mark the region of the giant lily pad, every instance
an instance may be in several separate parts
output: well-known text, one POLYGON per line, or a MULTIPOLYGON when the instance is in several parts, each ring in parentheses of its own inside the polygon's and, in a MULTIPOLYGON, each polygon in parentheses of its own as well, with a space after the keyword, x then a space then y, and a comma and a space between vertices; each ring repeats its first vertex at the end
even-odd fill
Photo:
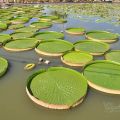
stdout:
POLYGON ((85 29, 83 28, 67 28, 65 31, 70 34, 79 35, 83 35, 85 33, 85 29))
POLYGON ((12 24, 18 24, 25 23, 29 21, 29 18, 25 17, 15 17, 17 18, 13 18, 11 21, 12 24))
POLYGON ((0 43, 4 43, 12 38, 11 37, 9 34, 8 34, 0 34, 0 43))
POLYGON ((53 23, 60 23, 58 24, 62 23, 60 24, 65 23, 68 21, 62 18, 60 18, 58 19, 52 20, 53 23))
POLYGON ((56 109, 68 109, 77 105, 82 102, 83 99, 86 94, 87 90, 87 82, 85 78, 81 74, 74 70, 62 67, 52 67, 46 70, 41 70, 37 72, 30 76, 28 80, 26 89, 27 93, 31 100, 38 104, 39 105, 49 108, 56 109))
POLYGON ((93 60, 93 56, 88 53, 84 52, 75 51, 71 51, 66 53, 61 57, 62 62, 68 65, 73 66, 83 66, 89 62, 93 60))
POLYGON ((109 45, 106 43, 94 41, 88 40, 81 40, 79 41, 74 44, 76 52, 77 51, 84 51, 88 52, 93 55, 101 55, 105 53, 105 52, 109 50, 109 45))
POLYGON ((120 64, 114 63, 116 62, 101 60, 102 61, 98 60, 100 61, 95 61, 87 65, 86 66, 84 70, 84 75, 87 79, 88 80, 88 84, 95 89, 96 89, 103 92, 114 94, 120 94, 120 64))
POLYGON ((109 43, 115 42, 118 38, 118 35, 110 32, 104 31, 89 31, 91 32, 87 32, 86 35, 87 38, 93 40, 97 41, 101 41, 109 43))
POLYGON ((108 61, 109 60, 120 63, 120 50, 113 50, 111 51, 105 55, 105 57, 108 61))
POLYGON ((7 70, 8 66, 8 64, 7 60, 1 57, 0 58, 0 77, 4 75, 7 70))
POLYGON ((20 28, 14 31, 17 32, 35 32, 39 30, 38 28, 28 26, 26 27, 20 28))
POLYGON ((13 39, 18 39, 25 38, 29 38, 33 36, 35 34, 31 32, 16 32, 11 35, 13 39))
POLYGON ((65 52, 70 50, 73 49, 73 44, 69 42, 62 40, 56 39, 58 40, 54 39, 56 40, 51 40, 40 42, 40 43, 35 50, 36 50, 37 53, 50 56, 60 56, 65 52))
POLYGON ((38 32, 34 37, 41 40, 56 39, 63 38, 64 36, 64 34, 59 32, 53 31, 44 31, 42 32, 38 32))
POLYGON ((7 29, 7 24, 2 22, 0 22, 0 31, 3 30, 7 29))
POLYGON ((31 23, 32 28, 33 27, 36 27, 40 29, 47 28, 52 26, 52 23, 48 22, 44 22, 40 21, 41 22, 35 22, 31 23))
POLYGON ((48 21, 58 19, 60 17, 56 16, 40 16, 40 20, 48 21))
POLYGON ((11 25, 10 24, 9 29, 14 29, 12 30, 21 28, 25 27, 24 24, 14 24, 16 25, 11 25))
POLYGON ((17 39, 9 42, 5 44, 4 49, 9 51, 13 51, 17 52, 18 50, 18 52, 21 51, 25 51, 30 50, 34 48, 35 48, 35 47, 38 43, 38 41, 36 39, 32 38, 26 38, 22 39, 17 39))

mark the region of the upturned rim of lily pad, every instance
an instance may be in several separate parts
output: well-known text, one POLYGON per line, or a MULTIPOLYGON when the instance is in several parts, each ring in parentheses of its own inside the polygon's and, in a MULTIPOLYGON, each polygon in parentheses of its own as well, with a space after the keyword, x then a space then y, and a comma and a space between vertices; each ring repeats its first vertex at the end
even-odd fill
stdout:
MULTIPOLYGON (((64 34, 60 32, 54 31, 39 31, 41 32, 37 32, 35 35, 34 33, 34 37, 38 39, 43 40, 56 39, 60 39, 64 38, 64 34), (50 39, 44 38, 41 37, 41 38, 36 37, 39 36, 41 34, 42 35, 43 34, 51 34, 51 35, 55 34, 59 34, 59 36, 58 37, 48 38, 50 39)), ((45 36, 47 35, 43 35, 45 36)))
MULTIPOLYGON (((35 103, 41 106, 52 109, 69 109, 78 105, 83 101, 87 92, 87 81, 85 77, 83 75, 76 71, 68 68, 62 67, 51 67, 47 69, 42 69, 34 73, 28 78, 26 87, 26 91, 29 98, 35 103), (70 77, 71 73, 73 74, 77 74, 73 77, 79 77, 79 80, 77 79, 74 80, 78 83, 77 85, 80 87, 75 86, 77 87, 75 87, 73 84, 72 85, 70 81, 69 84, 69 85, 66 86, 72 86, 70 85, 74 86, 76 90, 77 89, 82 89, 80 93, 79 94, 78 96, 77 94, 77 100, 76 98, 72 100, 69 101, 71 102, 68 102, 65 100, 62 103, 56 100, 56 103, 52 101, 51 103, 47 98, 47 100, 41 99, 40 100, 40 96, 36 96, 35 92, 33 91, 33 87, 31 86, 31 82, 33 85, 33 80, 34 82, 36 77, 47 73, 47 71, 49 75, 50 73, 48 72, 55 72, 53 73, 57 72, 57 73, 53 75, 60 74, 61 74, 62 71, 66 72, 66 70, 69 74, 69 75, 64 74, 66 79, 68 75, 68 77, 71 82, 70 77), (80 86, 78 85, 80 83, 80 86), (79 95, 79 99, 78 97, 79 95)), ((48 83, 47 81, 49 87, 49 84, 52 84, 52 82, 48 83)), ((54 84, 56 89, 56 87, 57 87, 59 86, 55 86, 58 84, 54 84)), ((55 94, 55 95, 59 96, 59 94, 55 94)), ((45 78, 48 82, 47 78, 49 77, 45 78)), ((64 99, 67 99, 66 96, 64 99)), ((65 87, 65 83, 64 86, 62 87, 65 87)), ((78 90, 75 92, 80 91, 78 90)), ((61 76, 64 77, 64 75, 61 76)), ((53 92, 51 93, 54 94, 53 92)), ((62 97, 61 94, 60 96, 62 97)), ((73 95, 72 98, 74 97, 73 95)), ((44 84, 43 86, 45 86, 44 84)), ((71 94, 73 94, 72 92, 71 94)), ((41 95, 40 93, 39 95, 41 95)), ((52 75, 51 76, 52 78, 52 75)), ((56 78, 57 80, 57 77, 56 78)), ((60 82, 59 83, 60 85, 60 82)))
MULTIPOLYGON (((61 60, 64 63, 70 66, 74 66, 77 67, 77 66, 82 67, 84 66, 93 60, 93 56, 89 53, 88 52, 81 52, 81 51, 69 51, 67 52, 61 56, 61 60), (88 61, 87 62, 75 62, 71 60, 67 60, 64 58, 66 55, 70 55, 71 53, 78 53, 84 56, 84 57, 86 57, 86 59, 88 59, 88 61)), ((78 59, 78 58, 75 58, 78 59)), ((81 57, 83 57, 81 56, 81 57)), ((69 56, 70 57, 70 56, 69 56)), ((82 58, 81 59, 82 59, 82 58)))
POLYGON ((0 22, 0 25, 3 25, 1 26, 0 27, 0 31, 5 30, 6 30, 8 26, 7 25, 6 23, 2 22, 0 22))
POLYGON ((0 34, 0 36, 6 37, 5 38, 5 39, 1 41, 0 39, 0 42, 4 44, 8 41, 11 40, 12 37, 8 34, 2 34, 4 33, 0 34))
POLYGON ((34 33, 38 31, 39 29, 34 27, 26 26, 27 27, 23 27, 15 30, 15 32, 24 32, 22 31, 27 32, 34 32, 34 33))
MULTIPOLYGON (((105 57, 106 60, 109 60, 115 62, 120 63, 120 61, 118 60, 114 60, 114 55, 112 60, 112 56, 109 55, 112 53, 119 53, 120 55, 120 50, 112 50, 108 52, 107 52, 104 57, 105 57)), ((116 57, 117 57, 117 56, 116 55, 116 57)))
POLYGON ((36 27, 40 29, 43 29, 48 28, 52 26, 52 23, 50 22, 40 21, 36 21, 38 22, 32 22, 30 26, 32 27, 36 27), (43 27, 44 26, 39 27, 41 26, 36 26, 33 24, 40 24, 38 23, 43 24, 47 24, 43 27))
MULTIPOLYGON (((31 50, 33 49, 38 45, 39 41, 37 39, 33 38, 23 38, 19 39, 15 39, 11 41, 9 41, 2 47, 6 50, 12 52, 19 52, 31 50), (10 47, 12 48, 5 46, 10 43, 11 44, 13 42, 18 42, 18 41, 22 43, 26 41, 28 42, 28 43, 32 41, 33 42, 31 46, 28 47, 28 45, 27 48, 14 48, 10 47)), ((27 45, 29 44, 25 44, 27 45)), ((19 45, 18 44, 18 46, 19 46, 19 45)))
POLYGON ((85 28, 81 27, 75 27, 77 28, 73 27, 69 27, 71 28, 67 28, 65 31, 66 33, 74 35, 81 35, 85 34, 85 28), (73 30, 78 30, 78 32, 74 31, 70 31, 73 30))
POLYGON ((50 15, 44 15, 39 17, 41 21, 42 20, 45 21, 58 19, 59 17, 58 16, 50 15))
POLYGON ((45 55, 48 56, 55 57, 60 56, 64 54, 64 52, 71 50, 74 48, 73 44, 67 41, 59 39, 50 39, 52 40, 43 41, 42 40, 39 44, 35 49, 35 51, 39 54, 45 55), (57 52, 51 53, 53 52, 48 52, 38 49, 39 45, 46 43, 50 43, 48 42, 58 42, 62 43, 60 42, 70 45, 71 48, 63 52, 57 52))
POLYGON ((25 27, 24 24, 13 24, 9 26, 8 29, 13 30, 25 27), (20 27, 17 27, 18 26, 20 27))
POLYGON ((99 41, 103 42, 110 43, 116 42, 119 38, 117 34, 106 31, 98 30, 94 30, 87 32, 85 36, 87 37, 85 38, 95 41, 99 41), (99 33, 104 33, 108 34, 108 33, 112 35, 114 35, 114 37, 110 39, 111 38, 107 39, 99 39, 92 37, 89 36, 90 33, 94 33, 92 34, 99 33))
MULTIPOLYGON (((105 46, 106 48, 107 49, 103 52, 88 52, 92 55, 97 56, 102 55, 110 49, 110 48, 109 44, 99 41, 87 40, 80 40, 76 42, 75 41, 74 46, 79 43, 90 42, 94 42, 99 43, 105 46)), ((84 50, 80 50, 76 49, 76 46, 75 49, 77 51, 83 51, 84 53, 84 50)), ((92 47, 93 47, 93 46, 92 45, 92 47)), ((86 52, 87 52, 87 51, 86 50, 86 52)))
POLYGON ((18 17, 11 20, 12 25, 13 24, 21 24, 25 23, 29 21, 29 18, 25 17, 18 17))
MULTIPOLYGON (((116 94, 117 95, 117 94, 120 94, 120 89, 118 90, 114 88, 114 89, 111 89, 107 87, 103 87, 103 86, 99 85, 91 81, 92 79, 87 78, 87 76, 85 75, 85 69, 91 65, 96 64, 98 63, 99 64, 99 63, 109 63, 109 64, 113 64, 118 66, 120 66, 120 63, 118 63, 113 61, 110 61, 110 60, 96 60, 89 63, 84 67, 83 74, 86 78, 88 82, 88 85, 96 90, 100 91, 105 93, 108 93, 108 94, 116 94)), ((108 70, 111 70, 112 68, 108 70)), ((106 73, 107 75, 108 73, 106 73)), ((111 75, 111 73, 109 73, 111 75)), ((108 78, 107 80, 109 80, 108 78)), ((105 73, 102 73, 105 74, 105 73)), ((100 73, 101 74, 101 72, 100 73)), ((108 71, 107 71, 108 72, 108 71)), ((119 74, 120 75, 120 74, 119 74)), ((100 77, 99 78, 100 78, 100 77)))
POLYGON ((2 61, 2 66, 0 66, 1 68, 0 73, 0 77, 2 77, 6 72, 8 68, 8 62, 5 58, 1 57, 0 58, 0 64, 2 61))
POLYGON ((34 33, 32 32, 15 32, 11 34, 11 37, 14 39, 19 39, 26 38, 30 38, 34 36, 34 33), (16 37, 16 35, 18 35, 21 34, 21 36, 16 37), (24 35, 25 36, 22 35, 23 33, 24 35), (25 35, 26 33, 26 37, 25 35))
POLYGON ((57 18, 59 19, 52 20, 53 23, 60 24, 67 23, 67 20, 62 18, 57 18))

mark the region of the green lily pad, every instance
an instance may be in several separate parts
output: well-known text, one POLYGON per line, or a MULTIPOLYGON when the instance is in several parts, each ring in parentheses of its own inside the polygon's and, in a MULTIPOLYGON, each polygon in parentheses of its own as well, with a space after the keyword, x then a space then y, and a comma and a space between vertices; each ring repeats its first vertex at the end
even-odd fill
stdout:
POLYGON ((12 38, 11 37, 9 34, 0 34, 0 42, 2 43, 4 43, 12 38))
POLYGON ((39 14, 38 12, 35 16, 34 14, 34 18, 40 19, 38 18, 45 14, 46 13, 39 12, 39 14))
POLYGON ((20 28, 15 30, 15 32, 35 32, 39 30, 38 28, 28 26, 26 27, 20 28))
POLYGON ((22 13, 22 11, 20 15, 19 13, 19 17, 22 17, 31 19, 33 16, 33 14, 29 13, 25 14, 27 13, 22 13))
POLYGON ((81 35, 83 35, 85 32, 85 28, 67 28, 65 31, 70 34, 81 35))
POLYGON ((54 20, 60 18, 57 16, 40 16, 40 18, 39 16, 40 20, 49 21, 50 20, 54 20))
POLYGON ((34 33, 30 32, 16 32, 12 34, 11 33, 11 37, 14 39, 29 38, 31 37, 35 34, 34 33))
POLYGON ((56 39, 52 40, 44 41, 40 42, 40 43, 35 50, 36 50, 37 53, 50 56, 60 56, 65 52, 70 50, 73 49, 73 44, 67 41, 56 39))
POLYGON ((106 43, 94 41, 88 40, 81 40, 79 41, 75 43, 74 42, 75 50, 78 51, 84 51, 88 52, 93 55, 101 55, 105 53, 105 52, 109 50, 109 45, 106 43))
POLYGON ((89 62, 93 60, 93 56, 88 53, 84 52, 76 51, 72 51, 65 53, 61 58, 62 62, 68 65, 73 66, 83 66, 89 62))
POLYGON ((9 42, 4 45, 4 49, 10 51, 16 51, 14 52, 25 51, 30 50, 34 48, 35 48, 38 43, 38 41, 36 39, 32 38, 26 38, 22 39, 17 39, 9 42))
POLYGON ((29 21, 29 18, 25 17, 15 17, 17 18, 13 18, 11 21, 12 24, 18 24, 25 23, 29 21))
POLYGON ((120 63, 120 50, 113 50, 111 51, 105 55, 105 57, 108 61, 109 60, 120 63))
POLYGON ((118 35, 110 32, 104 31, 89 31, 91 32, 87 32, 86 35, 87 38, 93 40, 97 41, 101 41, 109 43, 114 42, 118 39, 118 35))
POLYGON ((4 15, 0 17, 0 21, 4 21, 2 22, 12 19, 14 15, 10 14, 11 15, 7 14, 9 15, 4 15))
POLYGON ((0 58, 0 77, 4 75, 7 70, 8 66, 8 61, 5 59, 1 57, 0 58))
POLYGON ((52 25, 52 23, 48 22, 35 22, 31 23, 32 28, 33 27, 36 27, 40 29, 45 28, 51 27, 52 25))
POLYGON ((30 98, 36 103, 42 106, 54 109, 68 109, 72 107, 73 107, 81 102, 86 94, 87 90, 87 82, 83 75, 78 72, 74 70, 62 67, 52 67, 46 70, 41 70, 35 73, 29 77, 27 84, 27 93, 30 98))
POLYGON ((59 32, 53 31, 46 31, 42 32, 38 32, 37 35, 36 33, 34 37, 40 40, 44 40, 55 39, 64 38, 64 34, 59 32))
POLYGON ((24 24, 18 24, 16 25, 11 25, 10 24, 9 29, 17 29, 25 27, 24 24))
POLYGON ((9 20, 4 21, 5 24, 7 24, 7 29, 8 27, 11 23, 11 21, 9 20))
POLYGON ((101 60, 97 60, 99 61, 95 61, 87 65, 86 66, 84 70, 84 75, 87 79, 88 80, 88 84, 95 89, 96 89, 103 92, 114 94, 120 94, 120 64, 114 63, 116 62, 101 60))
POLYGON ((60 18, 58 19, 52 20, 53 23, 66 23, 68 21, 62 18, 60 18))
POLYGON ((7 24, 2 22, 0 22, 0 31, 3 30, 7 29, 7 24))

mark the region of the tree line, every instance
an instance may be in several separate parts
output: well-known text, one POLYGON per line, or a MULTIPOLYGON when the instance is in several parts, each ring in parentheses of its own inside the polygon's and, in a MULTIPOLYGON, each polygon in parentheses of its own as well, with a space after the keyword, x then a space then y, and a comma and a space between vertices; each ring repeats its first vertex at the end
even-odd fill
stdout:
POLYGON ((49 2, 51 3, 55 3, 58 2, 56 3, 63 2, 92 2, 99 1, 97 2, 106 1, 104 0, 3 0, 4 2, 15 3, 38 3, 36 2, 41 3, 45 3, 49 2))

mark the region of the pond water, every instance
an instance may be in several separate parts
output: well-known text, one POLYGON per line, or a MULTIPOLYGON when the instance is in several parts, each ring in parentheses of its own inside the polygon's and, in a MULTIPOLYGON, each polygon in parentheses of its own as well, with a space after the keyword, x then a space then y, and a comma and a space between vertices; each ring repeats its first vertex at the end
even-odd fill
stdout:
MULTIPOLYGON (((100 119, 109 120, 119 120, 120 116, 120 96, 118 95, 111 95, 107 94, 94 90, 90 88, 87 96, 82 104, 72 109, 68 110, 53 110, 38 106, 31 101, 26 94, 25 89, 26 85, 26 81, 29 75, 30 75, 35 71, 42 68, 47 68, 51 66, 62 66, 72 68, 77 70, 78 71, 83 71, 78 67, 76 68, 65 65, 61 62, 60 58, 55 58, 43 56, 38 55, 38 54, 33 50, 26 52, 22 52, 16 53, 8 52, 1 48, 0 49, 0 56, 2 56, 6 58, 9 62, 9 67, 8 71, 6 75, 0 78, 0 120, 22 120, 20 119, 27 120, 88 120, 86 119, 93 120, 102 120, 100 119), (24 66, 28 63, 32 62, 37 64, 38 62, 38 57, 42 57, 51 61, 51 64, 47 65, 43 64, 39 65, 37 65, 37 67, 31 71, 26 71, 24 70, 24 66)), ((79 19, 80 18, 74 17, 70 14, 68 14, 67 18, 66 18, 68 22, 64 24, 54 24, 51 28, 45 29, 44 30, 63 31, 65 35, 64 39, 70 41, 70 42, 74 42, 81 39, 81 40, 86 38, 83 36, 76 36, 70 35, 65 33, 64 30, 69 27, 82 27, 86 28, 87 31, 92 30, 105 30, 117 33, 120 33, 120 26, 116 26, 113 24, 107 22, 97 23, 91 20, 81 20, 79 19)), ((112 49, 120 49, 120 41, 117 42, 110 45, 112 49)), ((48 14, 54 14, 53 10, 52 9, 46 6, 44 12, 48 14)), ((27 25, 32 22, 38 20, 34 18, 32 18, 29 23, 25 24, 27 25)), ((102 57, 96 57, 93 59, 104 59, 103 55, 102 57)), ((95 17, 91 18, 94 19, 98 19, 95 17)), ((8 32, 6 33, 10 32, 12 31, 6 31, 8 32)))

